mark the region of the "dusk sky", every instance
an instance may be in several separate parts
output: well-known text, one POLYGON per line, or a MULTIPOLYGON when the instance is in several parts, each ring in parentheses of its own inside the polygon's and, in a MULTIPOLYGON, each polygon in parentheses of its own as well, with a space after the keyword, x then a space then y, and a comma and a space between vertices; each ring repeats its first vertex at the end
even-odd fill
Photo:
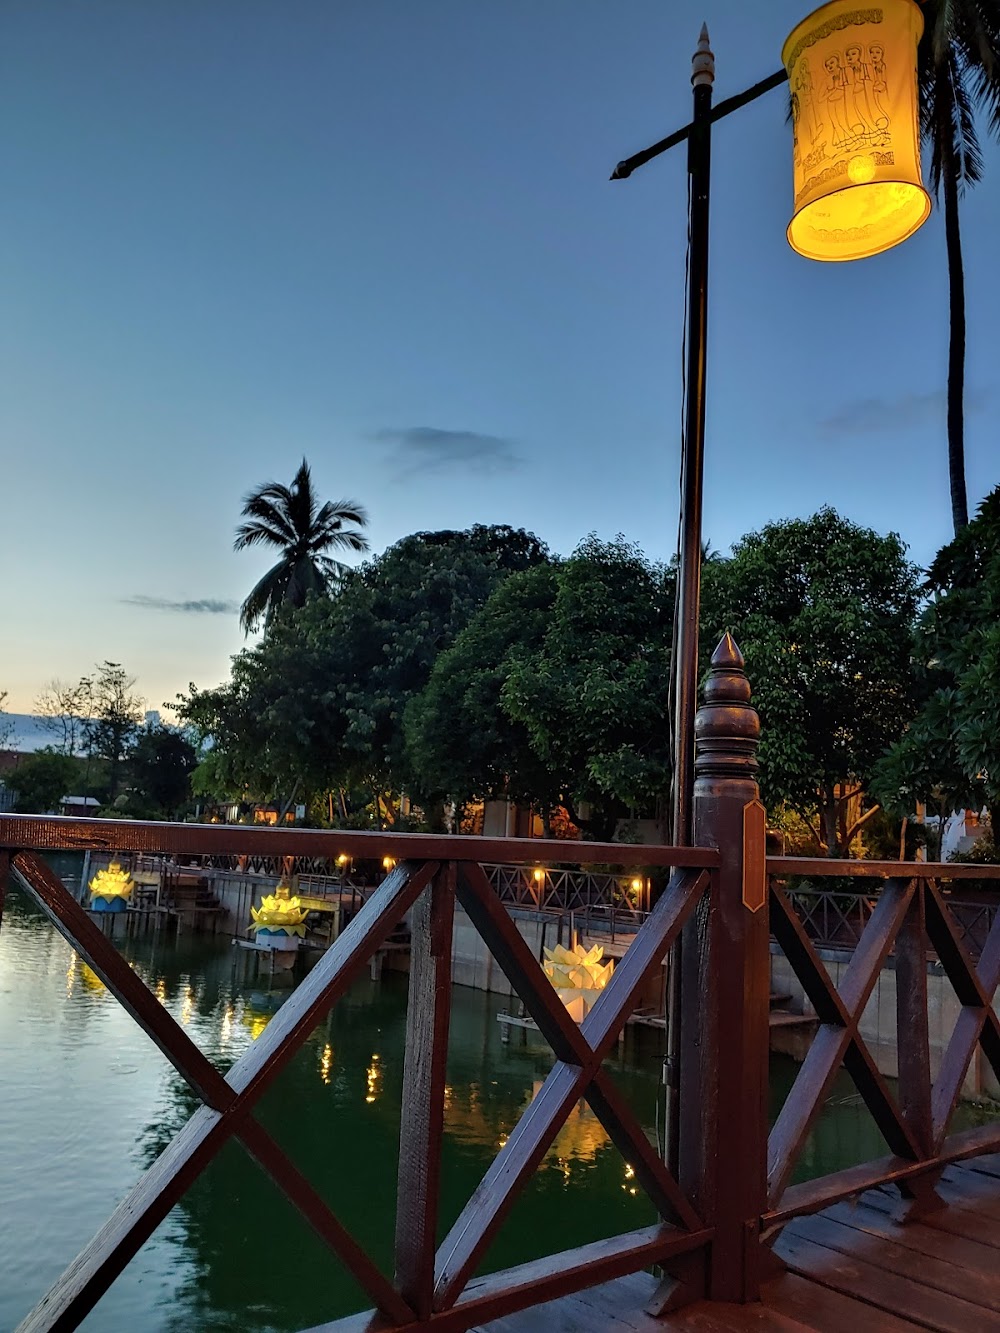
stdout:
MULTIPOLYGON (((526 527, 566 554, 590 531, 625 534, 658 559, 676 545, 686 191, 684 149, 667 154, 625 182, 608 182, 613 165, 690 118, 690 58, 703 18, 709 22, 721 99, 778 69, 783 38, 810 7, 795 0, 623 0, 67 0, 7 0, 0 14, 0 445, 2 460, 0 687, 24 713, 49 677, 76 678, 105 657, 125 664, 153 708, 188 686, 218 684, 242 641, 234 609, 268 564, 266 553, 231 551, 242 495, 267 478, 288 482, 305 454, 324 498, 354 498, 368 507, 375 551, 411 531, 494 522, 526 527)), ((715 131, 705 534, 719 550, 770 519, 809 514, 824 503, 880 531, 899 530, 921 564, 950 536, 944 409, 948 320, 944 240, 940 212, 905 246, 857 265, 818 265, 793 254, 784 238, 791 200, 791 144, 783 89, 721 123, 715 131)), ((967 446, 970 507, 1000 480, 993 315, 1000 306, 1000 267, 992 258, 1000 200, 1000 152, 988 147, 985 182, 963 201, 969 325, 967 446)))

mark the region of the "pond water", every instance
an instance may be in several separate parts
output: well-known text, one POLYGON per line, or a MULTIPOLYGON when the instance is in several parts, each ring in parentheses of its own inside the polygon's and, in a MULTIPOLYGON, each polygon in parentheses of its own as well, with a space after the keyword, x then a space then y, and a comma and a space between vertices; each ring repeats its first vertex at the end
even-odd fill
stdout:
MULTIPOLYGON (((95 1232, 197 1104, 185 1083, 38 911, 12 889, 0 933, 0 1174, 4 1219, 0 1235, 0 1329, 13 1329, 95 1232)), ((286 1333, 371 1305, 283 1196, 238 1144, 229 1144, 166 1219, 82 1326, 93 1333, 188 1333, 286 1333)), ((359 982, 317 1030, 261 1102, 260 1119, 384 1270, 391 1273, 406 998, 405 978, 386 973, 380 983, 359 982)), ((457 1215, 552 1063, 540 1039, 502 1046, 496 1014, 506 1001, 458 986, 454 991, 443 1145, 442 1235, 457 1215)), ((654 1213, 588 1107, 577 1107, 489 1252, 486 1269, 498 1268, 650 1223, 654 1213)), ((118 942, 136 971, 214 1063, 225 1071, 260 1033, 289 991, 245 976, 226 940, 164 935, 118 942)), ((799 1176, 819 1174, 886 1151, 850 1083, 838 1085, 803 1160, 799 1176)), ((657 1135, 662 1050, 658 1033, 641 1033, 650 1040, 630 1044, 628 1063, 610 1062, 615 1076, 651 1136, 657 1135)), ((779 1105, 796 1067, 779 1059, 772 1070, 772 1100, 779 1105)))

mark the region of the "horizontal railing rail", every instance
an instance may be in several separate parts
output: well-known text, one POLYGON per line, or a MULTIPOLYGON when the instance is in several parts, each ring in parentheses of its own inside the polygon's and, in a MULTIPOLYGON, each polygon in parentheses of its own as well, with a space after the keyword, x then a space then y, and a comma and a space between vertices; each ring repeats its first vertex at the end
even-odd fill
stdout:
POLYGON ((0 819, 0 848, 43 851, 74 850, 106 850, 122 852, 283 857, 305 856, 335 859, 342 852, 356 860, 446 859, 458 862, 536 864, 541 859, 568 865, 584 865, 596 862, 626 866, 655 866, 713 869, 721 862, 717 849, 622 843, 587 843, 565 840, 487 838, 465 835, 271 828, 266 827, 88 819, 54 816, 2 815, 0 819))

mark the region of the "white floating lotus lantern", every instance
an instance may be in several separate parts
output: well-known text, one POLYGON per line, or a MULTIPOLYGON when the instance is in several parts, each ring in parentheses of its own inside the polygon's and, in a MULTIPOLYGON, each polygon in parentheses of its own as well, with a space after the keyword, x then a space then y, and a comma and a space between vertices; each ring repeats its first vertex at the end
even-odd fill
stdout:
POLYGON ((298 948, 301 939, 305 934, 305 919, 308 911, 302 907, 298 897, 291 896, 287 885, 279 884, 273 895, 265 895, 259 908, 251 907, 252 924, 250 928, 254 932, 257 943, 275 950, 293 950, 298 948))
POLYGON ((129 872, 116 861, 112 861, 108 867, 98 870, 89 884, 91 899, 91 910, 97 912, 123 912, 127 909, 128 901, 134 886, 129 872))
POLYGON ((569 950, 558 944, 554 950, 545 949, 544 971, 549 978, 570 1015, 576 1022, 581 1023, 612 975, 613 963, 602 964, 603 947, 596 945, 586 952, 579 944, 569 950))
POLYGON ((816 260, 852 260, 877 254, 905 240, 921 226, 930 213, 930 199, 922 184, 918 119, 917 46, 925 23, 916 0, 882 0, 877 6, 859 5, 855 0, 833 0, 802 21, 788 37, 781 56, 789 77, 794 133, 794 212, 786 234, 793 249, 816 260))

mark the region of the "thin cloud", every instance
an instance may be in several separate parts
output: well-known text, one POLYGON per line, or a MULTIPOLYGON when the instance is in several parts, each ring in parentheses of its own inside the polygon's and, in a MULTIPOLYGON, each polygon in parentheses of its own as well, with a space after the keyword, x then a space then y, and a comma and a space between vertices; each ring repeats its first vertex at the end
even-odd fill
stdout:
POLYGON ((123 603, 145 609, 188 614, 230 615, 238 612, 239 604, 235 601, 211 598, 176 600, 142 594, 122 599, 123 603))
POLYGON ((408 475, 448 471, 458 467, 482 474, 493 474, 512 471, 524 463, 509 439, 479 432, 449 430, 425 426, 382 428, 373 437, 380 443, 391 446, 390 459, 408 475))
MULTIPOLYGON (((948 400, 944 389, 923 393, 909 393, 896 398, 869 397, 848 404, 830 416, 818 422, 818 431, 825 436, 864 435, 911 429, 935 420, 944 421, 948 400)), ((988 395, 982 389, 966 393, 965 402, 966 413, 979 412, 985 407, 988 395)))

